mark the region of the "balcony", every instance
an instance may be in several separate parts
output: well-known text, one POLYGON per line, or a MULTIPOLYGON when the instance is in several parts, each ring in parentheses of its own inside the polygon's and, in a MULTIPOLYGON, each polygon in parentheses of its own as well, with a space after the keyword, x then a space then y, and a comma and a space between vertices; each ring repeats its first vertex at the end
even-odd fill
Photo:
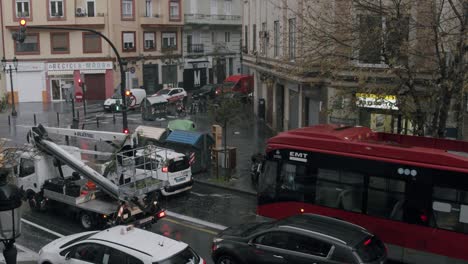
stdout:
POLYGON ((202 44, 190 44, 192 45, 187 45, 187 53, 196 54, 203 54, 204 52, 204 45, 202 44))
POLYGON ((88 16, 88 14, 84 13, 78 14, 80 13, 76 13, 75 18, 75 24, 78 25, 105 25, 105 14, 103 13, 96 13, 95 16, 88 16))
POLYGON ((207 24, 228 25, 242 25, 241 16, 237 15, 220 15, 200 14, 185 14, 184 16, 185 20, 185 24, 207 24))
POLYGON ((145 14, 141 14, 140 19, 140 24, 143 25, 159 24, 163 24, 165 23, 163 15, 159 14, 154 14, 151 16, 147 15, 149 14, 143 13, 145 14))

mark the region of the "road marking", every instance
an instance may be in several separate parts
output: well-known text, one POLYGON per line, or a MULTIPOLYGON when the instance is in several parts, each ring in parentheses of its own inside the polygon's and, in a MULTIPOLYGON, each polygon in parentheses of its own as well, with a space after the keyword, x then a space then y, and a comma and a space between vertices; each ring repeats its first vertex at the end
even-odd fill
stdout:
POLYGON ((32 226, 47 232, 52 234, 60 238, 66 236, 62 234, 61 234, 46 228, 34 223, 23 218, 21 218, 21 221, 32 226))
POLYGON ((190 222, 204 226, 219 230, 223 230, 227 228, 226 226, 221 225, 213 223, 199 219, 183 215, 174 212, 168 211, 166 211, 166 214, 171 217, 186 221, 190 222))
POLYGON ((30 254, 37 255, 37 252, 34 251, 30 249, 16 243, 15 246, 22 251, 30 254))
POLYGON ((207 197, 207 196, 211 197, 226 198, 232 198, 232 195, 230 194, 204 194, 191 191, 190 194, 192 194, 196 196, 203 197, 207 197))
POLYGON ((189 224, 186 224, 182 222, 176 220, 164 218, 163 218, 159 220, 167 221, 179 225, 184 226, 188 228, 197 230, 203 232, 208 233, 213 235, 217 235, 219 233, 217 232, 203 228, 194 226, 189 224))

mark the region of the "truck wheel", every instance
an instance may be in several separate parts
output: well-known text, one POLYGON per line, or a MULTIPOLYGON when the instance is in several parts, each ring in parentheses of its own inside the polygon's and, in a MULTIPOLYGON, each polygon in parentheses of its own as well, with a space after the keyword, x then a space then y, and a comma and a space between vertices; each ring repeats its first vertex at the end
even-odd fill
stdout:
POLYGON ((95 223, 94 219, 92 214, 84 211, 82 213, 81 211, 79 218, 81 226, 86 230, 89 230, 94 227, 95 223))

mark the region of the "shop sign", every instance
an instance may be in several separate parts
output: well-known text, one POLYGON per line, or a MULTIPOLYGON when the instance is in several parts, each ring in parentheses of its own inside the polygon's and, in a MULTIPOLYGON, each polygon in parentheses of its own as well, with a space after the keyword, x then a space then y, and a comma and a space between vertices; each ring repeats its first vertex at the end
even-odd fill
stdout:
POLYGON ((103 70, 110 69, 114 68, 112 62, 108 61, 109 62, 70 62, 52 63, 48 63, 47 66, 47 70, 50 71, 62 71, 83 70, 103 70))
POLYGON ((359 107, 368 108, 381 109, 385 109, 398 110, 396 96, 394 95, 383 95, 364 93, 356 93, 356 105, 359 107))

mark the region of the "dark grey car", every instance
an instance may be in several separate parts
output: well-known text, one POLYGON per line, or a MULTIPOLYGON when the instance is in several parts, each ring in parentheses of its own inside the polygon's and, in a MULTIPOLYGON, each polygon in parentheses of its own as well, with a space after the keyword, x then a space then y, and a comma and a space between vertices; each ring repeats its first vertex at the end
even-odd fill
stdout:
POLYGON ((212 259, 217 264, 248 263, 263 264, 336 264, 341 263, 358 264, 382 264, 386 262, 387 256, 386 247, 380 239, 359 226, 333 218, 311 214, 303 214, 276 221, 264 223, 252 223, 231 227, 223 231, 213 240, 212 251, 212 259))

